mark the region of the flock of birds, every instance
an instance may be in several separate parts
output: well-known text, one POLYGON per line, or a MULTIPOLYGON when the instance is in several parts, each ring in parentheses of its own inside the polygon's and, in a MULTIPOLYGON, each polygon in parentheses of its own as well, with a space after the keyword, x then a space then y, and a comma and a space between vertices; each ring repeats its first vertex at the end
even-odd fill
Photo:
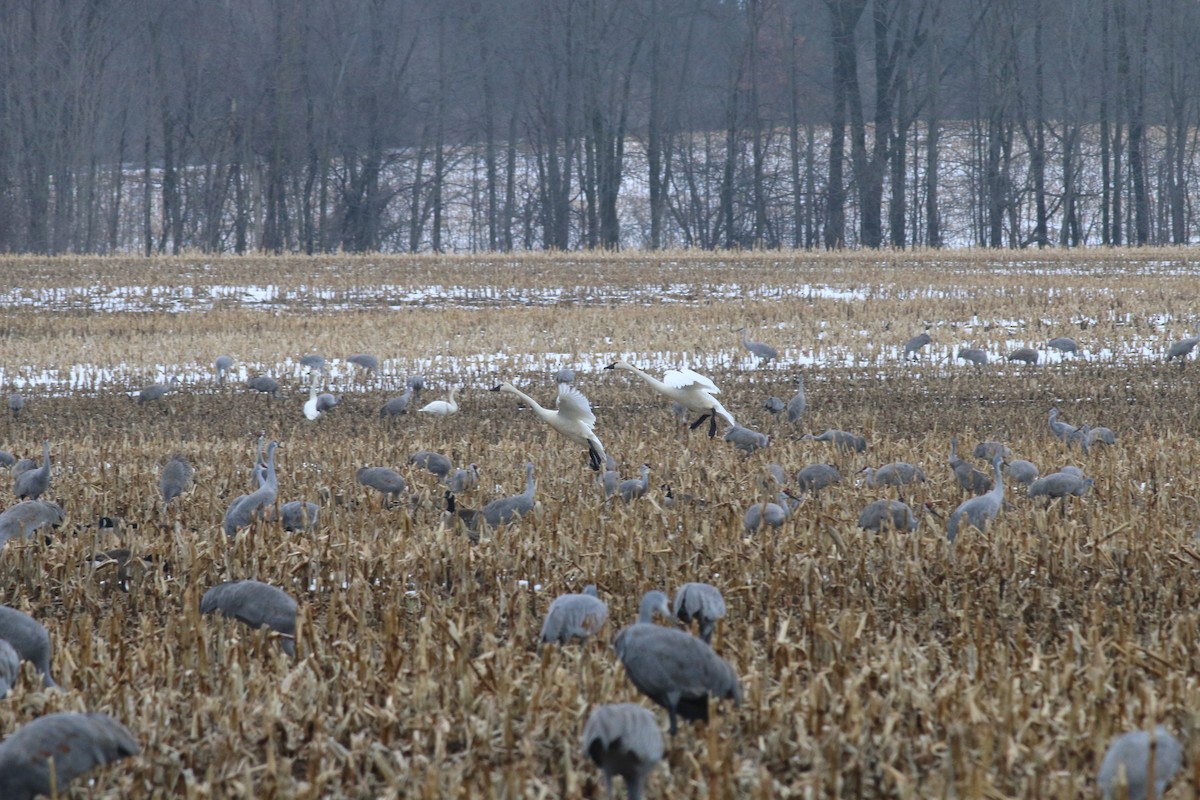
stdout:
MULTIPOLYGON (((712 637, 727 608, 718 588, 694 581, 678 588, 672 603, 663 591, 648 591, 641 600, 637 620, 616 633, 612 647, 633 686, 668 713, 670 735, 677 734, 679 719, 708 722, 710 699, 742 700, 741 684, 732 666, 713 649, 712 637), (698 628, 696 633, 654 623, 655 614, 698 628)), ((100 713, 59 713, 35 719, 0 742, 0 798, 32 798, 53 793, 93 767, 140 753, 136 738, 120 722, 100 713)), ((951 439, 948 466, 960 488, 970 495, 950 514, 944 531, 951 543, 968 527, 984 531, 1005 508, 1005 480, 1025 487, 1028 498, 1084 496, 1095 482, 1071 465, 1043 477, 1032 462, 1016 458, 1002 442, 981 442, 972 454, 991 465, 989 474, 959 456, 956 437, 951 439)), ((665 752, 662 733, 652 712, 633 703, 596 706, 583 728, 582 749, 602 770, 611 795, 614 776, 624 777, 629 798, 640 798, 648 777, 665 752)), ((621 481, 596 431, 597 419, 571 370, 561 370, 554 409, 504 381, 492 391, 514 395, 550 428, 584 449, 606 495, 631 502, 648 492, 650 465, 640 465, 640 478, 621 481)), ((771 437, 740 425, 718 399, 720 390, 711 379, 690 369, 667 370, 660 379, 620 359, 605 369, 629 373, 672 404, 676 418, 715 437, 720 419, 729 426, 724 439, 747 454, 769 445, 771 437)), ((1182 745, 1161 726, 1152 734, 1140 730, 1115 738, 1104 758, 1097 779, 1107 799, 1121 785, 1131 798, 1158 797, 1181 765, 1182 745)), ((526 490, 471 511, 458 505, 456 495, 478 485, 478 467, 457 468, 443 454, 420 450, 408 462, 435 475, 446 484, 444 521, 477 542, 483 530, 515 523, 535 507, 534 464, 525 464, 526 490)), ((256 580, 232 580, 209 588, 200 601, 201 614, 218 614, 271 632, 288 656, 295 656, 297 602, 282 589, 256 580)), ((256 522, 279 523, 286 530, 311 530, 319 523, 319 506, 300 501, 277 505, 279 485, 274 459, 279 444, 260 435, 251 473, 258 488, 229 502, 221 529, 230 537, 256 522)), ((51 482, 51 443, 45 439, 41 464, 0 451, 0 465, 11 467, 16 503, 0 514, 0 547, 13 537, 31 538, 36 531, 61 524, 65 513, 56 503, 41 499, 51 482)), ((51 688, 51 638, 39 621, 16 609, 0 605, 0 698, 19 679, 21 662, 29 662, 51 688)), ((810 464, 795 475, 800 494, 792 493, 784 468, 772 463, 767 471, 779 502, 756 502, 745 509, 742 526, 748 535, 783 524, 804 499, 843 479, 835 466, 810 464)), ((591 584, 580 593, 560 595, 549 605, 539 636, 541 643, 563 645, 598 635, 608 619, 608 607, 591 584)), ((864 507, 857 524, 866 530, 916 530, 919 516, 901 500, 879 499, 864 507)), ((414 408, 425 383, 420 377, 407 380, 405 393, 384 403, 381 417, 414 411, 442 417, 458 412, 455 386, 447 398, 414 408)), ((1069 449, 1116 443, 1110 428, 1069 425, 1052 408, 1047 427, 1069 449)), ((408 489, 404 477, 389 467, 363 467, 356 473, 359 484, 379 492, 382 505, 399 502, 408 489)), ((927 480, 920 465, 895 462, 861 471, 867 487, 904 487, 927 480)), ((191 487, 196 469, 178 455, 161 468, 159 486, 164 510, 191 487)), ((796 377, 797 392, 786 401, 772 396, 763 406, 798 423, 807 409, 804 380, 796 377)), ((862 453, 868 444, 860 435, 829 429, 803 438, 828 443, 843 451, 862 453)), ((318 392, 314 377, 303 409, 304 416, 314 420, 337 405, 337 396, 318 392)), ((775 347, 750 340, 742 328, 741 344, 762 362, 779 358, 775 347)), ((140 404, 162 400, 175 386, 168 381, 145 387, 135 395, 140 404)), ((247 381, 247 389, 278 396, 279 382, 261 374, 247 381)), ((1200 335, 1172 345, 1167 358, 1185 358, 1200 341, 1200 335)), ((373 373, 380 365, 374 355, 355 354, 347 361, 373 373)), ((228 355, 215 359, 217 382, 224 383, 235 362, 228 355)), ((903 345, 906 359, 932 341, 924 332, 903 345)), ((313 375, 326 372, 325 359, 314 355, 300 359, 313 375)), ((1065 353, 1078 353, 1078 344, 1064 336, 1046 344, 1065 353)), ((1037 351, 1025 347, 1008 355, 1009 361, 1037 362, 1037 351)), ((958 357, 976 364, 987 363, 983 350, 960 349, 958 357)), ((23 411, 25 398, 13 393, 7 405, 15 417, 23 411)), ((663 484, 667 505, 683 500, 663 484)))

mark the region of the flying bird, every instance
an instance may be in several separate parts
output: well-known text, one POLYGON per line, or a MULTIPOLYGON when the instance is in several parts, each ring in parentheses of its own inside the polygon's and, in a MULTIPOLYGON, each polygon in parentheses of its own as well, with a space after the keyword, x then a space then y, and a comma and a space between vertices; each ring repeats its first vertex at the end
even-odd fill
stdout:
POLYGON ((567 439, 587 447, 590 465, 593 470, 599 472, 605 460, 604 447, 593 430, 596 420, 588 400, 580 391, 569 384, 559 383, 555 410, 544 408, 535 400, 505 381, 491 391, 514 394, 533 409, 536 415, 567 439))
POLYGON ((705 420, 709 421, 709 438, 714 437, 716 432, 716 417, 720 416, 732 426, 737 424, 733 417, 715 397, 721 390, 708 378, 690 369, 667 370, 660 381, 634 366, 624 361, 615 361, 604 368, 631 372, 641 378, 660 394, 678 403, 686 409, 702 415, 689 426, 693 430, 700 426, 705 420))

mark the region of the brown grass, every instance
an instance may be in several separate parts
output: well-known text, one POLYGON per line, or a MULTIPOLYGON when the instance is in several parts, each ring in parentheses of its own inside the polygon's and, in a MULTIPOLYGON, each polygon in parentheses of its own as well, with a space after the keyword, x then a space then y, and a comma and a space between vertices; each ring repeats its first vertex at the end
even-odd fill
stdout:
MULTIPOLYGON (((3 260, 1 291, 81 286, 277 284, 297 294, 266 310, 225 302, 208 311, 123 313, 19 307, 5 313, 0 362, 10 377, 56 370, 19 421, 0 421, 4 446, 29 456, 49 434, 56 464, 51 493, 69 512, 52 545, 11 543, 0 552, 0 601, 29 611, 51 630, 59 692, 43 692, 31 673, 0 707, 0 732, 52 710, 104 710, 127 723, 145 754, 102 774, 90 798, 603 797, 598 771, 579 754, 578 733, 595 703, 640 700, 606 643, 634 615, 641 592, 701 579, 722 588, 730 608, 714 644, 743 678, 742 708, 722 703, 710 727, 685 727, 650 782, 651 797, 1076 797, 1092 793, 1100 755, 1113 733, 1159 721, 1184 734, 1200 701, 1200 461, 1196 369, 1121 350, 1134 337, 1165 344, 1192 331, 1198 290, 1183 251, 1039 255, 1040 268, 1001 270, 984 255, 553 257, 482 259, 3 260), (902 458, 923 465, 931 482, 918 496, 946 515, 960 499, 945 461, 952 432, 969 451, 980 438, 999 438, 1046 471, 1077 462, 1096 478, 1096 492, 1061 509, 1020 497, 988 534, 967 533, 951 548, 934 518, 915 535, 867 535, 853 527, 859 509, 878 495, 850 479, 855 470, 902 458), (563 354, 598 413, 597 431, 628 477, 648 461, 652 480, 708 499, 708 507, 666 511, 656 490, 634 505, 603 505, 584 457, 507 397, 481 391, 506 378, 548 403, 555 388, 543 353, 563 354), (776 434, 771 448, 750 457, 673 424, 668 404, 625 375, 597 370, 615 352, 702 364, 741 423, 776 434), (482 466, 481 488, 461 501, 472 507, 521 490, 525 460, 536 463, 541 507, 534 517, 475 546, 439 525, 441 489, 404 462, 422 447, 482 466), (290 535, 266 524, 228 543, 219 528, 229 498, 249 490, 254 431, 280 440, 280 498, 321 501, 324 519, 317 535, 290 535), (1123 356, 1033 368, 897 364, 889 352, 928 322, 939 346, 1035 344, 1062 333, 1123 356), (302 606, 297 660, 291 663, 266 634, 198 615, 199 596, 214 582, 252 576, 286 588, 302 606), (743 540, 740 517, 768 460, 795 471, 819 460, 836 462, 848 480, 804 505, 779 533, 743 540), (303 419, 300 371, 284 363, 312 351, 339 358, 365 349, 387 360, 384 374, 347 390, 342 406, 313 423, 303 419), (612 609, 603 641, 537 652, 534 639, 551 598, 594 581, 612 609), (434 285, 476 287, 477 300, 457 306, 313 310, 305 286, 339 292, 434 285), (431 400, 461 380, 461 413, 449 419, 378 419, 378 407, 415 371, 425 372, 431 400), (215 387, 201 373, 221 351, 285 379, 285 401, 215 387), (753 369, 731 330, 743 324, 796 361, 848 350, 859 355, 849 366, 753 369), (1119 445, 1083 457, 1050 438, 1044 416, 1056 404, 1066 420, 1111 426, 1119 445), (353 480, 362 465, 399 467, 416 491, 412 509, 385 510, 353 480), (155 469, 176 452, 197 464, 197 486, 164 516, 158 509, 155 469), (90 568, 87 555, 121 543, 159 559, 120 590, 112 567, 90 568), (121 394, 153 378, 158 366, 186 368, 185 388, 161 404, 140 407, 121 394), (768 394, 788 397, 796 373, 807 376, 810 415, 796 428, 760 408, 768 394), (831 426, 865 434, 869 451, 849 457, 799 437, 831 426), (559 303, 525 306, 487 299, 489 288, 562 289, 559 303), (800 283, 867 291, 867 302, 797 296, 800 283), (70 365, 80 362, 112 371, 70 392, 70 365), (655 300, 666 284, 685 284, 691 302, 655 300), (753 286, 758 299, 717 296, 716 286, 753 286), (120 536, 95 529, 102 514, 125 520, 120 536), (479 371, 454 375, 449 365, 466 361, 479 371)), ((1195 796, 1182 779, 1170 797, 1195 796)))

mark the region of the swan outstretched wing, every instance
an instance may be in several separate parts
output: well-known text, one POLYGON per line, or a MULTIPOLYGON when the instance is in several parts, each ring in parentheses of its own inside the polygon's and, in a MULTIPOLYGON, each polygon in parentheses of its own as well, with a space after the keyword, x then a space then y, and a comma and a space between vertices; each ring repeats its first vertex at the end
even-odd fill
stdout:
POLYGON ((707 377, 687 368, 677 370, 669 370, 664 373, 663 383, 672 388, 681 389, 700 390, 712 395, 720 393, 719 388, 707 377))
POLYGON ((564 417, 581 422, 589 426, 594 425, 596 418, 591 409, 589 401, 579 390, 568 384, 560 383, 558 391, 556 406, 559 414, 564 417))

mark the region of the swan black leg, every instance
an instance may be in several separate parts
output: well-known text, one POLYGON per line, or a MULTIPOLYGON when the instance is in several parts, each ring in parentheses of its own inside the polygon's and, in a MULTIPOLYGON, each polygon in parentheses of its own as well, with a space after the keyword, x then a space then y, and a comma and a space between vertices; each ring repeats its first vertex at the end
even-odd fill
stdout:
POLYGON ((713 416, 709 413, 701 416, 694 422, 689 426, 689 430, 694 430, 698 428, 707 419, 713 416))
POLYGON ((714 438, 717 431, 717 427, 716 418, 715 414, 710 414, 709 417, 710 424, 709 425, 709 430, 708 434, 709 438, 714 438))

